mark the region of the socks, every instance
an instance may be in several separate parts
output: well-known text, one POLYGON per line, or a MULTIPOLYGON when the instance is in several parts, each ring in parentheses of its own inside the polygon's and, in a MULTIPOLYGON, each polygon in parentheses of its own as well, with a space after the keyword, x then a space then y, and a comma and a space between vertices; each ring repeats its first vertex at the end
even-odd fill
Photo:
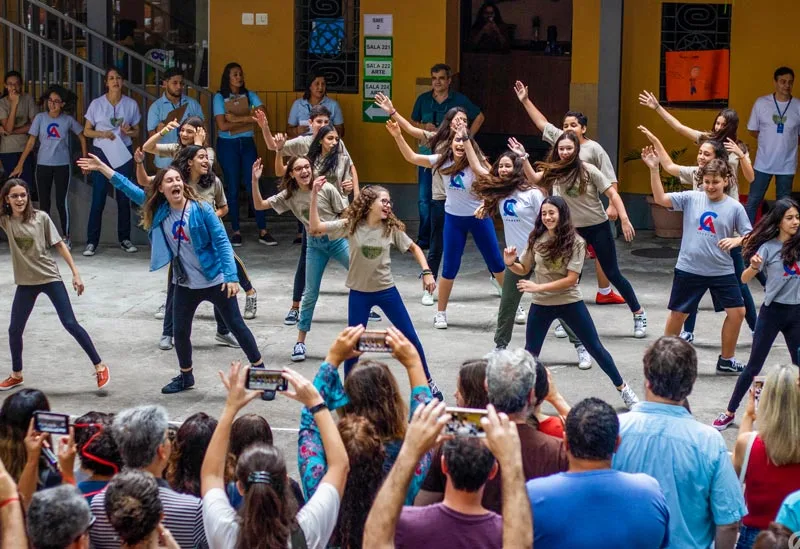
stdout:
POLYGON ((720 358, 725 361, 733 361, 735 357, 735 356, 728 358, 722 357, 720 354, 720 358))
POLYGON ((612 287, 610 286, 606 288, 599 288, 598 286, 598 293, 602 295, 608 295, 612 293, 612 287))

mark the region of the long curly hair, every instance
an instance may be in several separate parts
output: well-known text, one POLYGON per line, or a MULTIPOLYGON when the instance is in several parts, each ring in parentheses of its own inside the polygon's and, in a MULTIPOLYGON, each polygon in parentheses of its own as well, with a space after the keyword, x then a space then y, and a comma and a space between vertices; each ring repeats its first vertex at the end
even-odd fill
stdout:
POLYGON ((203 412, 198 412, 186 419, 177 432, 169 462, 166 476, 170 485, 176 492, 194 495, 200 498, 200 472, 205 454, 218 423, 216 419, 203 412))
POLYGON ((396 440, 404 438, 407 426, 408 408, 401 394, 395 378, 386 364, 371 360, 362 360, 358 364, 345 379, 344 388, 350 402, 344 406, 344 413, 366 418, 373 424, 379 437, 384 441, 396 440))
POLYGON ((578 136, 573 131, 567 131, 562 133, 553 145, 549 153, 547 161, 536 163, 535 168, 544 172, 542 182, 548 193, 552 195, 552 188, 558 184, 562 193, 569 192, 578 184, 578 194, 583 194, 586 190, 589 177, 579 156, 580 152, 580 142, 578 136), (561 160, 558 150, 559 143, 566 140, 571 141, 575 147, 573 155, 561 160))
MULTIPOLYGON (((182 148, 175 157, 172 164, 179 168, 184 183, 188 184, 191 180, 191 169, 189 165, 190 161, 194 160, 198 153, 202 150, 206 150, 206 147, 194 145, 189 145, 182 148)), ((216 177, 210 169, 207 173, 200 176, 197 185, 203 189, 210 189, 215 183, 216 177)))
POLYGON ((497 158, 488 175, 477 177, 472 186, 472 193, 484 201, 484 210, 493 216, 496 212, 499 202, 516 191, 522 191, 533 188, 525 175, 523 167, 524 163, 523 159, 513 151, 506 151, 497 158), (507 158, 513 163, 513 170, 509 176, 505 178, 499 176, 499 165, 502 158, 507 158))
MULTIPOLYGON (((762 217, 750 233, 743 238, 742 251, 745 262, 749 262, 752 257, 764 243, 778 237, 782 220, 788 211, 793 208, 800 213, 800 206, 793 198, 784 198, 775 202, 773 206, 766 215, 762 217)), ((781 258, 784 264, 788 266, 796 263, 800 258, 800 230, 783 244, 781 258)))
MULTIPOLYGON (((165 195, 158 190, 164 178, 169 171, 175 171, 181 174, 180 168, 171 164, 169 167, 159 170, 151 183, 151 185, 145 189, 145 199, 140 209, 141 218, 139 224, 144 230, 149 231, 152 226, 155 213, 162 204, 167 202, 165 195)), ((196 202, 202 202, 199 196, 184 180, 183 189, 184 198, 196 202)))
POLYGON ((286 191, 287 195, 287 199, 292 197, 292 195, 300 189, 300 185, 295 178, 294 173, 294 166, 298 160, 307 160, 311 168, 311 176, 310 181, 313 181, 315 176, 314 169, 314 164, 307 155, 291 156, 286 166, 286 172, 282 177, 278 187, 278 191, 286 191))
MULTIPOLYGON (((370 185, 361 189, 358 197, 346 208, 342 214, 342 218, 348 220, 348 227, 349 235, 353 235, 357 229, 359 224, 366 220, 372 206, 382 192, 389 194, 388 190, 382 186, 374 185, 370 185)), ((390 236, 393 231, 405 232, 405 224, 391 212, 387 218, 382 220, 384 236, 390 236)))
POLYGON ((18 178, 14 178, 6 181, 0 190, 0 202, 2 209, 0 211, 0 215, 5 215, 10 217, 14 214, 10 204, 8 204, 7 199, 12 188, 16 186, 20 186, 24 188, 27 194, 27 201, 25 209, 22 216, 24 222, 29 222, 33 219, 36 210, 33 208, 31 194, 30 190, 27 184, 24 180, 18 178))
POLYGON ((557 208, 559 215, 559 222, 555 229, 555 237, 537 245, 537 240, 548 231, 543 222, 541 210, 528 240, 528 248, 530 252, 536 251, 550 262, 556 262, 560 260, 567 263, 572 255, 577 238, 577 233, 571 221, 570 209, 564 199, 558 196, 549 196, 542 202, 542 208, 549 204, 557 208))
POLYGON ((322 161, 319 171, 319 175, 325 175, 334 172, 340 159, 342 152, 341 140, 337 141, 336 145, 324 156, 322 141, 329 133, 337 131, 333 125, 327 125, 320 128, 309 146, 308 157, 313 167, 322 157, 322 161))

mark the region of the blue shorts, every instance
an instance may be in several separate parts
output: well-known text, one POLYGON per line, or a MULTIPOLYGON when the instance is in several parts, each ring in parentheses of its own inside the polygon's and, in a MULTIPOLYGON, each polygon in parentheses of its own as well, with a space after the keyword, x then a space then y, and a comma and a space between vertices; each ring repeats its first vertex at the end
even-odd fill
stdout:
POLYGON ((739 282, 734 273, 718 276, 702 276, 675 269, 668 310, 689 314, 697 311, 698 305, 706 291, 710 291, 715 304, 724 309, 744 307, 744 303, 739 282))

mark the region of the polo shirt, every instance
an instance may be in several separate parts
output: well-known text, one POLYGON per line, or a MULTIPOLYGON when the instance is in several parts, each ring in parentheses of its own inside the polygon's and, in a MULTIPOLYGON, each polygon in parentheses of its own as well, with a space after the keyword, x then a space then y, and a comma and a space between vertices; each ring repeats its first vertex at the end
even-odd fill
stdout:
MULTIPOLYGON (((190 117, 198 117, 204 120, 204 115, 201 106, 196 100, 185 95, 182 95, 177 104, 172 103, 167 97, 165 92, 161 97, 154 102, 148 110, 147 119, 147 132, 155 131, 159 124, 163 122, 165 118, 169 113, 185 104, 188 105, 184 114, 179 122, 181 123, 190 117)), ((178 129, 171 131, 161 138, 159 144, 172 144, 178 142, 178 129)), ((170 165, 172 159, 168 157, 155 156, 154 161, 155 165, 159 168, 164 168, 170 165)))
MULTIPOLYGON (((299 126, 308 125, 311 110, 313 106, 307 99, 299 98, 291 106, 288 118, 288 126, 299 126)), ((344 120, 342 110, 337 101, 326 95, 319 104, 324 106, 331 112, 330 120, 332 125, 340 125, 344 124, 344 120)))
MULTIPOLYGON (((440 103, 435 100, 433 96, 433 90, 420 94, 416 100, 412 112, 411 119, 416 122, 424 124, 431 123, 438 127, 442 122, 447 112, 454 107, 461 107, 465 109, 470 124, 481 113, 481 109, 473 103, 465 95, 458 92, 450 91, 447 98, 440 103)), ((420 146, 420 152, 424 154, 431 154, 430 148, 420 146)))

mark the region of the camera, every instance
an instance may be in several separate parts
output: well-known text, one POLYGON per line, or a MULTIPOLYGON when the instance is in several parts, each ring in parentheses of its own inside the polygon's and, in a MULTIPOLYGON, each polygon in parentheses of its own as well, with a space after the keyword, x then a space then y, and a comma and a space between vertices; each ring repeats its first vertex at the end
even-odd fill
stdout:
POLYGON ((62 435, 69 435, 69 415, 43 411, 37 411, 33 413, 34 421, 34 430, 38 432, 62 435))
POLYGON ((487 415, 486 409, 479 409, 452 407, 445 407, 445 413, 450 414, 451 418, 444 426, 443 434, 459 437, 480 438, 484 438, 486 435, 481 424, 481 419, 487 415))
POLYGON ((387 331, 365 331, 360 336, 356 346, 356 349, 361 352, 373 352, 390 353, 393 351, 386 342, 387 331))

